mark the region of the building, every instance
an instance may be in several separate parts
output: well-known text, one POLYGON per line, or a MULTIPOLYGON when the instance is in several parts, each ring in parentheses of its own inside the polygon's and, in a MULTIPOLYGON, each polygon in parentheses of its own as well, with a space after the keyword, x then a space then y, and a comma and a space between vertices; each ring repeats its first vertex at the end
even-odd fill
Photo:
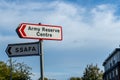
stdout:
POLYGON ((106 59, 103 63, 104 68, 104 72, 105 71, 103 76, 103 80, 120 80, 120 48, 116 48, 106 59))

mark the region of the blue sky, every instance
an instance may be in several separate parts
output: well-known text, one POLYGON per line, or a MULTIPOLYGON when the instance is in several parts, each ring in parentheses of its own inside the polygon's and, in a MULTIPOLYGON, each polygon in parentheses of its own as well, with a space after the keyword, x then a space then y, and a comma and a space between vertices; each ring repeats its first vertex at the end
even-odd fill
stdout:
MULTIPOLYGON (((77 77, 81 77, 85 68, 87 64, 92 64, 90 63, 96 64, 103 70, 102 62, 103 64, 103 62, 110 53, 117 47, 119 47, 120 41, 120 16, 119 14, 120 6, 119 4, 120 0, 0 0, 0 57, 1 55, 0 60, 5 61, 9 59, 5 52, 5 48, 6 49, 8 44, 17 43, 30 42, 34 42, 39 40, 25 39, 20 39, 15 31, 19 24, 23 22, 32 23, 36 23, 36 24, 40 22, 44 24, 55 25, 57 25, 62 26, 63 30, 63 40, 61 41, 52 41, 50 40, 44 41, 44 56, 45 76, 49 78, 53 78, 59 80, 66 80, 71 77, 73 76, 77 77)), ((31 77, 34 80, 38 79, 40 75, 39 57, 33 56, 29 57, 21 57, 13 58, 13 60, 17 60, 19 62, 23 62, 29 66, 32 67, 32 71, 35 75, 31 77)))

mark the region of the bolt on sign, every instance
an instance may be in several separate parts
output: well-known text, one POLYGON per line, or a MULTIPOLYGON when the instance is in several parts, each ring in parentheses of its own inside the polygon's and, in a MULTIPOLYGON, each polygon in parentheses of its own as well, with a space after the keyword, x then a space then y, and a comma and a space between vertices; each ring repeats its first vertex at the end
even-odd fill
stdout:
POLYGON ((23 23, 19 25, 19 26, 16 30, 19 36, 22 38, 36 39, 45 40, 62 40, 62 27, 60 26, 49 25, 41 24, 33 24, 27 23, 23 23))

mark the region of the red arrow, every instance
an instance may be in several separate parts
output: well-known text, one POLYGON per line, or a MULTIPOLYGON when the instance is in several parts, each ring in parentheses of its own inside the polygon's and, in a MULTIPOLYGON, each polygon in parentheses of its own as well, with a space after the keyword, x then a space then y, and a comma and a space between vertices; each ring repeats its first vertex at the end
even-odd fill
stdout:
POLYGON ((20 37, 26 37, 27 36, 25 32, 24 32, 26 25, 27 24, 21 24, 17 30, 18 34, 19 32, 20 34, 19 33, 20 37))

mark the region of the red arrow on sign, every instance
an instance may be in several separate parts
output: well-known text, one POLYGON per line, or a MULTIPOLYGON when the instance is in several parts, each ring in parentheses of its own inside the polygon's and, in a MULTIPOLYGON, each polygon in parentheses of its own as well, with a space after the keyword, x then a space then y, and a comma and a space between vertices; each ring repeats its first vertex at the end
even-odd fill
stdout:
POLYGON ((22 38, 36 39, 47 40, 62 40, 62 27, 60 26, 49 25, 37 24, 24 23, 20 24, 20 25, 16 30, 19 36, 22 38))
POLYGON ((21 27, 18 28, 19 33, 20 31, 21 37, 25 37, 26 35, 24 31, 24 30, 26 26, 25 24, 21 24, 21 27))

